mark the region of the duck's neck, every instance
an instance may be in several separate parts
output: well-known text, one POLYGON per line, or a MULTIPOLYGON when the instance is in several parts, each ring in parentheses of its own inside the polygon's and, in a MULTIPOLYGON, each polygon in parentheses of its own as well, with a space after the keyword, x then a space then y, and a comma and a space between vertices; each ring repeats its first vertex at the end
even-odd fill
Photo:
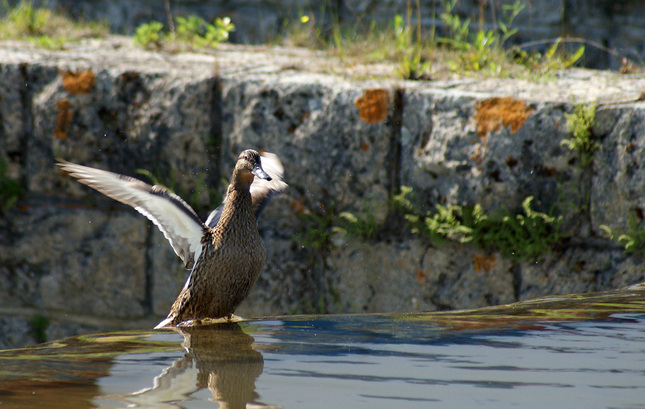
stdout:
POLYGON ((224 226, 232 222, 236 219, 246 220, 248 218, 254 218, 252 207, 252 199, 249 190, 249 184, 245 183, 233 183, 237 181, 233 179, 227 190, 226 201, 221 216, 219 224, 224 226))

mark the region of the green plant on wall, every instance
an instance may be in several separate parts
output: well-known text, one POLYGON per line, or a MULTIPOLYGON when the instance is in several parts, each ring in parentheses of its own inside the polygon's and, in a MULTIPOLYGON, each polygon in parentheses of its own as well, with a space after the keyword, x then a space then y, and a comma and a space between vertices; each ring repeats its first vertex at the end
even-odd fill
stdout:
POLYGON ((368 239, 373 237, 378 227, 377 221, 373 211, 354 214, 346 211, 344 212, 340 212, 334 222, 333 231, 345 236, 355 237, 361 239, 368 239))
POLYGON ((469 242, 488 250, 498 250, 507 257, 518 260, 534 260, 546 255, 555 247, 561 244, 564 238, 561 228, 562 218, 548 215, 531 208, 533 197, 529 196, 522 202, 522 212, 516 213, 505 211, 486 214, 479 204, 471 208, 457 205, 437 206, 435 212, 421 212, 415 207, 410 199, 412 192, 411 187, 403 186, 400 194, 394 197, 394 205, 402 214, 412 229, 412 232, 429 238, 435 242, 455 241, 463 243, 469 242))
POLYGON ((620 234, 614 234, 611 229, 606 225, 601 225, 600 229, 608 235, 610 239, 616 241, 623 246, 626 253, 642 253, 645 249, 645 231, 638 221, 634 213, 630 212, 629 217, 629 226, 627 232, 620 234))
POLYGON ((566 129, 572 137, 562 141, 562 145, 566 146, 570 149, 577 152, 580 158, 580 166, 584 168, 592 164, 594 152, 598 149, 598 144, 594 139, 592 135, 592 129, 595 118, 596 104, 584 105, 583 103, 575 106, 573 114, 565 114, 566 122, 566 129))
POLYGON ((534 260, 546 255, 554 248, 561 244, 564 238, 561 228, 562 216, 555 217, 532 209, 531 204, 533 197, 529 196, 522 202, 522 212, 515 214, 507 212, 489 215, 485 215, 479 206, 475 219, 475 228, 473 232, 473 241, 485 248, 497 248, 505 255, 512 258, 522 260, 534 260))
POLYGON ((328 208, 322 206, 320 212, 312 211, 306 208, 297 214, 302 223, 302 228, 293 238, 297 243, 303 247, 311 247, 317 249, 329 249, 332 244, 335 211, 332 207, 328 208))
POLYGON ((375 210, 375 202, 369 201, 364 203, 360 212, 351 212, 347 211, 337 212, 334 206, 321 206, 319 211, 313 211, 308 209, 304 209, 297 214, 302 223, 302 227, 300 232, 294 236, 294 240, 302 246, 308 247, 328 249, 334 246, 334 239, 340 237, 351 237, 365 240, 374 238, 379 226, 375 210))
POLYGON ((401 186, 401 192, 393 197, 393 205, 404 217, 414 234, 419 234, 428 238, 435 242, 441 243, 449 240, 453 240, 461 242, 466 242, 472 240, 472 228, 462 223, 460 221, 469 215, 464 213, 464 208, 460 206, 452 205, 445 206, 437 205, 435 213, 423 213, 413 204, 410 198, 413 197, 412 187, 406 186, 401 186))

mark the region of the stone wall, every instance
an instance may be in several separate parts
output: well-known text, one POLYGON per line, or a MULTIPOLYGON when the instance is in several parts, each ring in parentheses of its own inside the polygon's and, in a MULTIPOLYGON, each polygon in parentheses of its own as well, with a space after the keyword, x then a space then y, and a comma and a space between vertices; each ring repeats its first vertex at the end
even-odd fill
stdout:
POLYGON ((306 51, 225 46, 214 54, 159 54, 136 49, 126 39, 113 39, 84 43, 65 51, 47 51, 7 45, 0 50, 0 153, 8 168, 2 178, 19 184, 25 193, 0 218, 0 306, 2 345, 23 345, 45 336, 51 338, 82 332, 152 325, 165 314, 188 275, 159 231, 133 210, 115 202, 61 174, 54 165, 56 157, 141 178, 156 178, 190 201, 203 218, 217 204, 238 153, 249 147, 276 152, 283 160, 290 189, 271 203, 258 224, 268 251, 267 265, 251 295, 237 312, 244 316, 315 312, 423 311, 486 306, 550 294, 593 291, 619 287, 645 280, 642 256, 628 254, 602 234, 601 224, 619 233, 628 230, 630 213, 642 217, 645 188, 642 171, 645 142, 645 105, 640 99, 644 78, 575 69, 545 81, 449 79, 430 82, 360 81, 347 76, 322 74, 317 53, 306 51), (402 184, 412 187, 427 210, 437 203, 517 210, 523 199, 532 194, 537 210, 555 210, 564 217, 569 244, 534 262, 517 262, 468 244, 437 245, 410 233, 388 209, 387 203, 402 184), (580 169, 576 153, 563 146, 565 116, 577 103, 599 103, 593 135, 600 144, 591 168, 580 169), (305 214, 316 214, 320 221, 345 210, 360 215, 370 205, 379 231, 369 241, 335 234, 324 247, 311 246, 303 236, 320 230, 305 214), (483 114, 482 108, 500 100, 520 106, 518 116, 483 114))
MULTIPOLYGON (((524 2, 526 7, 516 18, 514 25, 519 31, 510 41, 515 45, 544 40, 553 40, 559 37, 581 38, 588 40, 583 61, 585 67, 619 69, 623 55, 641 66, 645 55, 645 3, 637 0, 542 0, 524 2)), ((229 16, 238 28, 232 35, 231 40, 238 43, 263 43, 276 37, 287 21, 294 21, 302 14, 315 14, 318 21, 341 21, 349 23, 375 21, 389 23, 394 14, 407 15, 408 0, 331 0, 320 2, 304 0, 251 0, 219 1, 169 0, 171 13, 177 16, 195 14, 210 20, 219 16, 229 16)), ((47 0, 47 7, 65 10, 77 18, 108 21, 114 32, 131 35, 138 25, 153 20, 166 22, 167 16, 163 0, 47 0)), ((514 4, 515 0, 486 1, 474 0, 459 0, 452 11, 462 19, 470 18, 473 31, 481 25, 487 29, 497 29, 496 21, 504 20, 503 6, 514 4)), ((420 0, 422 25, 428 30, 436 26, 441 36, 445 27, 438 16, 444 9, 445 0, 420 0)), ((527 49, 545 50, 551 43, 547 41, 532 46, 527 49)), ((412 14, 412 22, 416 21, 416 8, 412 14)), ((20 0, 13 0, 8 3, 16 3, 20 0)))

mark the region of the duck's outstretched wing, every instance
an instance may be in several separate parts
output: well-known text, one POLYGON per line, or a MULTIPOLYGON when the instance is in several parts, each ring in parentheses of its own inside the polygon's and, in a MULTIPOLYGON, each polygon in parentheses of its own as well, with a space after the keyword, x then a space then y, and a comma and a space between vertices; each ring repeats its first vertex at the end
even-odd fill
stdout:
MULTIPOLYGON (((261 165, 264 171, 271 177, 270 181, 256 177, 251 185, 250 190, 255 215, 257 220, 262 211, 273 196, 285 190, 288 186, 283 180, 284 172, 284 168, 278 156, 272 153, 266 152, 260 153, 261 159, 261 165)), ((205 223, 209 227, 214 228, 217 224, 220 218, 223 207, 223 203, 210 214, 205 223)))
POLYGON ((162 232, 169 241, 175 252, 185 263, 186 268, 191 269, 198 258, 202 250, 201 240, 206 228, 193 209, 180 197, 161 186, 152 186, 137 179, 107 171, 79 165, 64 161, 59 161, 58 166, 70 175, 78 179, 78 181, 118 201, 131 206, 152 221, 162 232))

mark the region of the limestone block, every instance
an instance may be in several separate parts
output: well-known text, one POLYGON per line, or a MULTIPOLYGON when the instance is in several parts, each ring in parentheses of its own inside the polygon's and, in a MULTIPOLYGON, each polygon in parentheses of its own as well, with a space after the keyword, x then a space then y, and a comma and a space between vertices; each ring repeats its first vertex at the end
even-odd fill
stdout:
POLYGON ((40 308, 111 317, 141 317, 146 311, 146 301, 145 254, 144 250, 146 225, 143 218, 128 212, 104 212, 97 210, 42 207, 13 212, 10 229, 13 235, 11 243, 2 243, 0 264, 14 270, 13 277, 2 277, 3 294, 8 294, 7 301, 40 308), (27 289, 27 293, 21 293, 22 288, 27 289), (29 280, 22 280, 25 275, 29 280))
POLYGON ((208 206, 209 192, 204 186, 211 178, 218 179, 216 168, 211 164, 208 152, 213 130, 211 114, 213 80, 204 75, 183 76, 171 71, 164 73, 131 71, 126 69, 81 67, 71 70, 64 70, 34 98, 34 135, 28 162, 30 192, 43 193, 64 189, 78 196, 89 191, 74 184, 63 183, 58 172, 53 172, 53 158, 60 158, 137 177, 136 169, 145 169, 154 175, 160 182, 185 195, 190 194, 200 206, 208 206))
POLYGON ((627 256, 620 251, 615 251, 611 253, 612 257, 612 264, 613 268, 603 273, 599 277, 599 282, 601 290, 621 288, 645 282, 645 267, 642 255, 637 255, 627 256))
POLYGON ((0 151, 3 157, 0 157, 0 161, 9 159, 12 165, 9 176, 18 179, 20 175, 19 168, 19 160, 16 160, 15 155, 19 158, 24 155, 22 141, 25 134, 27 125, 23 105, 25 86, 22 73, 18 65, 0 64, 0 151))
POLYGON ((0 316, 0 337, 0 348, 2 349, 17 348, 35 344, 36 342, 31 334, 31 325, 28 319, 20 317, 0 316))
POLYGON ((593 167, 594 171, 590 198, 591 220, 594 231, 601 235, 600 225, 605 225, 611 228, 613 233, 620 234, 627 232, 629 228, 630 213, 640 222, 645 210, 645 173, 643 169, 645 165, 645 105, 641 103, 631 106, 619 108, 615 107, 598 108, 594 132, 601 136, 599 148, 594 155, 593 167))
POLYGON ((329 306, 334 313, 382 312, 417 312, 437 309, 429 297, 429 289, 424 276, 420 275, 420 261, 424 253, 424 248, 421 242, 417 240, 395 243, 368 243, 355 240, 349 240, 331 251, 327 261, 330 273, 334 280, 331 289, 338 300, 329 306))
POLYGON ((25 173, 24 165, 26 161, 28 147, 32 142, 31 138, 33 115, 31 103, 34 94, 38 93, 49 81, 57 75, 54 67, 43 66, 38 64, 31 66, 27 64, 19 64, 4 62, 0 64, 0 159, 7 162, 7 176, 16 181, 21 180, 25 173))
POLYGON ((558 295, 598 291, 600 290, 598 276, 604 273, 611 274, 612 269, 611 264, 612 255, 610 251, 596 251, 589 249, 572 248, 561 254, 554 254, 541 262, 523 264, 521 268, 521 282, 519 296, 519 301, 549 295, 558 295))
POLYGON ((428 248, 423 258, 420 274, 424 278, 429 300, 440 310, 474 308, 507 303, 515 301, 514 274, 511 262, 503 258, 497 253, 488 254, 470 245, 451 244, 442 246, 428 248))
POLYGON ((620 288, 639 283, 645 280, 644 262, 641 255, 626 255, 622 250, 609 248, 599 249, 570 247, 561 253, 555 253, 539 262, 531 263, 522 263, 520 267, 521 275, 518 301, 549 295, 558 295, 591 292, 620 288))
MULTIPOLYGON (((232 164, 241 150, 249 148, 263 149, 278 154, 285 166, 286 181, 290 186, 287 196, 302 203, 306 208, 315 210, 321 205, 341 211, 360 211, 366 202, 374 202, 379 219, 384 218, 387 192, 388 155, 391 131, 387 118, 380 122, 368 124, 359 118, 359 111, 354 102, 365 93, 361 87, 323 75, 296 73, 292 75, 247 77, 226 77, 222 83, 222 119, 223 151, 225 163, 232 164)), ((229 175, 229 171, 224 171, 223 176, 229 175)))
POLYGON ((411 186, 423 205, 428 209, 435 204, 481 205, 487 211, 518 210, 526 196, 534 196, 533 209, 549 212, 557 206, 558 213, 570 218, 577 217, 576 209, 586 196, 581 171, 575 164, 575 153, 560 144, 568 136, 564 128, 565 114, 570 109, 565 103, 529 102, 507 97, 497 98, 490 94, 483 97, 474 93, 416 88, 405 92, 402 136, 401 180, 403 185, 411 186), (505 101, 511 105, 491 109, 489 114, 481 115, 484 106, 493 101, 505 101))

